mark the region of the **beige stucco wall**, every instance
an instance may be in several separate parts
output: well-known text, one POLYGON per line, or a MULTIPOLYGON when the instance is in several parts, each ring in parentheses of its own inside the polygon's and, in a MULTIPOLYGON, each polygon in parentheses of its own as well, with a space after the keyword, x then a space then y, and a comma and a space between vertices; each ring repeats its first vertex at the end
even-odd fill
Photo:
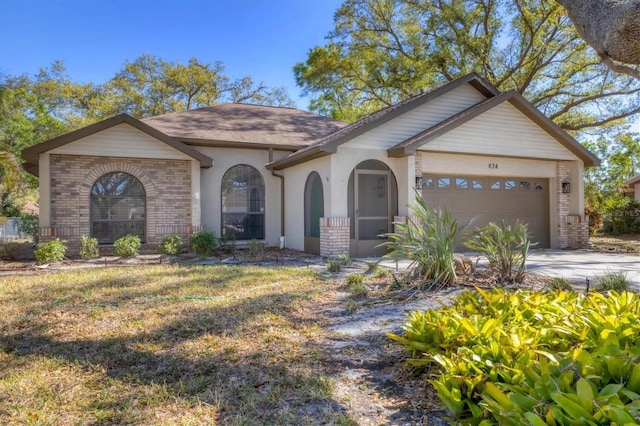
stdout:
POLYGON ((330 209, 327 204, 330 199, 329 195, 331 191, 330 183, 331 177, 330 169, 331 165, 331 157, 327 156, 288 168, 280 172, 285 178, 285 227, 286 247, 298 250, 304 250, 304 192, 307 179, 312 172, 317 172, 322 180, 324 201, 325 202, 324 209, 326 217, 330 209))
MULTIPOLYGON (((200 170, 200 180, 201 222, 205 229, 215 232, 217 236, 221 236, 221 186, 224 173, 234 166, 242 164, 254 167, 263 178, 265 186, 265 240, 267 244, 273 246, 278 245, 280 234, 281 211, 280 198, 280 179, 273 176, 270 171, 265 168, 265 164, 269 162, 269 150, 230 148, 206 147, 195 146, 194 148, 213 159, 213 167, 200 170)), ((276 152, 274 158, 283 154, 276 152)))
POLYGON ((413 187, 415 183, 415 164, 413 156, 400 158, 388 158, 386 150, 364 149, 339 147, 336 154, 309 161, 283 170, 286 192, 285 201, 286 243, 287 247, 300 250, 304 250, 304 194, 305 186, 308 176, 314 171, 318 173, 322 179, 324 199, 324 216, 336 218, 348 216, 347 198, 349 177, 356 166, 364 160, 377 160, 386 164, 392 171, 396 180, 398 193, 398 211, 402 214, 407 214, 407 206, 409 197, 413 197, 413 187))

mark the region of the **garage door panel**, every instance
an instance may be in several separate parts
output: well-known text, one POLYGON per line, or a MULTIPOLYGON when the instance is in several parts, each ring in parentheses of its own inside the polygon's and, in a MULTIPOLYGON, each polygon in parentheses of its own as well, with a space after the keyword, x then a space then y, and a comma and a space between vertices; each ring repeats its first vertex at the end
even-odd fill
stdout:
POLYGON ((527 224, 533 241, 538 243, 537 247, 549 247, 549 228, 548 183, 546 179, 533 178, 485 177, 441 176, 424 175, 423 181, 431 183, 423 188, 423 194, 428 208, 448 208, 459 222, 464 223, 475 216, 471 229, 481 228, 491 222, 499 224, 504 219, 508 224, 513 225, 517 219, 527 224))

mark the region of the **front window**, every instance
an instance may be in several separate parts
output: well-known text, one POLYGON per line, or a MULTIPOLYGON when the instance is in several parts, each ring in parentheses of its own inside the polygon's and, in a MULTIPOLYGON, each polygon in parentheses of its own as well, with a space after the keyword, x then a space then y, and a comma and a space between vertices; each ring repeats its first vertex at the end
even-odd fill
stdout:
POLYGON ((256 169, 247 165, 237 165, 228 170, 223 177, 222 184, 222 235, 239 240, 265 239, 264 227, 265 191, 263 179, 256 169))
POLYGON ((119 238, 129 234, 139 236, 143 243, 145 238, 146 198, 144 188, 139 180, 130 174, 119 172, 111 172, 99 178, 92 187, 90 205, 91 236, 98 239, 99 244, 112 244, 119 238))

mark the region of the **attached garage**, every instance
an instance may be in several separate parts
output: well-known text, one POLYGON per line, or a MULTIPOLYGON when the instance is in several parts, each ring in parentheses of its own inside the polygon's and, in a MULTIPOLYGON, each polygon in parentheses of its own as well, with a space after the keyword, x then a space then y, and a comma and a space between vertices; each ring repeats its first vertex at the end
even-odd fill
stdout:
POLYGON ((503 219, 509 224, 513 225, 517 219, 527 224, 533 242, 537 243, 537 248, 546 248, 550 247, 549 210, 549 180, 544 178, 477 176, 449 175, 434 175, 424 174, 422 193, 428 206, 447 208, 461 224, 475 218, 469 230, 484 226, 491 222, 500 224, 503 219))

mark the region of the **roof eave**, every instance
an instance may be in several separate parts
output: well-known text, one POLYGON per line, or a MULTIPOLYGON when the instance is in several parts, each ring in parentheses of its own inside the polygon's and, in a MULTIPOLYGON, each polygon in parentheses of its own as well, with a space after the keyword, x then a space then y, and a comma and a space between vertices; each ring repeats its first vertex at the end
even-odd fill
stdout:
POLYGON ((462 112, 456 118, 446 120, 417 135, 389 149, 387 154, 391 157, 400 157, 414 154, 418 148, 432 140, 456 128, 477 117, 485 112, 506 101, 510 103, 575 155, 582 160, 585 167, 594 167, 600 165, 600 160, 552 121, 533 106, 516 91, 509 91, 488 99, 462 112))
POLYGON ((121 114, 107 119, 84 127, 49 140, 25 149, 21 152, 23 157, 30 166, 37 166, 39 155, 65 145, 76 141, 120 124, 125 123, 163 142, 200 162, 201 168, 210 168, 213 164, 213 160, 207 156, 137 119, 126 114, 121 114))
POLYGON ((336 152, 337 150, 331 147, 321 146, 319 145, 303 151, 298 151, 301 154, 295 153, 276 161, 266 164, 265 167, 270 170, 281 170, 315 159, 330 155, 336 152))
POLYGON ((583 161, 584 167, 596 167, 601 164, 601 160, 555 123, 549 118, 532 105, 521 95, 517 92, 513 92, 513 97, 508 101, 514 106, 520 110, 524 114, 541 127, 548 133, 562 144, 566 148, 583 161))

